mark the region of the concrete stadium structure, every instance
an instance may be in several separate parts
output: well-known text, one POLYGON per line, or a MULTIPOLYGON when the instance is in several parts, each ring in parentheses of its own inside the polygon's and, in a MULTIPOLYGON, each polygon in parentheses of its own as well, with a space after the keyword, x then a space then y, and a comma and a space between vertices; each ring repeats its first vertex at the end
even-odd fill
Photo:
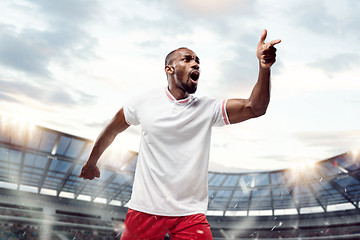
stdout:
MULTIPOLYGON (((16 123, 1 116, 0 121, 0 222, 3 232, 1 237, 5 238, 12 233, 15 239, 22 239, 21 234, 29 239, 120 239, 123 222, 127 210, 126 205, 130 198, 137 154, 115 147, 106 152, 100 161, 101 178, 91 181, 79 179, 78 175, 92 148, 93 141, 43 127, 16 123)), ((234 173, 208 172, 209 192, 208 219, 212 228, 214 239, 360 239, 360 219, 359 215, 360 185, 360 155, 358 151, 352 151, 315 163, 314 165, 266 172, 234 173)))

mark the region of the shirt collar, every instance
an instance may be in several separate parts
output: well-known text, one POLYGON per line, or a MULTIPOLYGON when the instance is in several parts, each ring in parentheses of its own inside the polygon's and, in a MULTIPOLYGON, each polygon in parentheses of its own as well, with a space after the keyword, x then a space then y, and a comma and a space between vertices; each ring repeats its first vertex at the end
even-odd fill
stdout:
POLYGON ((189 103, 192 98, 192 95, 190 95, 186 98, 184 99, 176 100, 174 96, 172 95, 168 89, 168 87, 165 87, 165 92, 168 98, 171 102, 174 102, 180 104, 184 104, 189 103))

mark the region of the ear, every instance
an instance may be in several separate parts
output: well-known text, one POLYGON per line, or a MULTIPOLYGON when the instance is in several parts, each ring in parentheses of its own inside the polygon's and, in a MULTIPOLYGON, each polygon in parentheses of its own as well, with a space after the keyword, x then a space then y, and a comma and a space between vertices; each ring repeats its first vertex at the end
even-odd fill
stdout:
POLYGON ((172 66, 168 65, 166 65, 165 68, 165 72, 170 75, 174 73, 174 68, 172 66))

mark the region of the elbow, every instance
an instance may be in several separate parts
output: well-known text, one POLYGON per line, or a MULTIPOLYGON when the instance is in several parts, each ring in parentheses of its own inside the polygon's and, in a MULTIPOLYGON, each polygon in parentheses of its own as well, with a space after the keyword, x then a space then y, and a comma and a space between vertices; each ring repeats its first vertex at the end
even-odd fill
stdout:
POLYGON ((252 108, 253 117, 255 118, 265 115, 267 110, 268 104, 266 104, 266 105, 260 108, 252 108))
POLYGON ((253 111, 254 117, 255 118, 265 115, 266 111, 266 109, 262 109, 264 110, 253 111))

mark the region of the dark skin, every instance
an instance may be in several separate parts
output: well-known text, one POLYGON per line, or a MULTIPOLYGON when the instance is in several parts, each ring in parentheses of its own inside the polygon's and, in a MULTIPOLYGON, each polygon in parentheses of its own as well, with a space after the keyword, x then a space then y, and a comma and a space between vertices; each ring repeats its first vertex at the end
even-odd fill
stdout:
POLYGON ((268 31, 264 30, 259 41, 256 54, 259 61, 259 69, 258 80, 255 85, 249 98, 247 99, 229 99, 227 103, 226 108, 230 122, 232 124, 241 122, 249 119, 258 117, 264 115, 268 106, 270 99, 270 70, 271 66, 275 63, 276 59, 276 49, 273 45, 279 44, 282 40, 273 40, 269 42, 265 43, 267 32, 268 31))
MULTIPOLYGON (((259 61, 259 70, 258 79, 248 99, 228 99, 226 106, 226 110, 231 124, 237 123, 264 115, 268 106, 270 99, 270 69, 276 60, 276 49, 274 45, 279 44, 281 40, 275 40, 265 43, 267 32, 265 29, 260 38, 257 48, 256 55, 259 61)), ((165 70, 168 82, 168 88, 172 95, 178 100, 186 98, 196 91, 200 72, 200 60, 192 50, 188 49, 178 49, 171 58, 171 63, 165 66, 165 70)), ((129 126, 125 120, 123 108, 121 108, 101 133, 96 141, 88 160, 81 170, 79 177, 85 179, 92 179, 101 177, 99 169, 96 165, 99 158, 106 149, 113 141, 117 135, 127 129, 129 126)))
POLYGON ((98 160, 102 154, 106 149, 113 141, 117 135, 119 133, 127 129, 129 126, 125 120, 124 114, 123 112, 123 108, 121 108, 112 119, 110 122, 100 134, 91 152, 89 159, 83 167, 79 176, 79 178, 87 179, 92 180, 96 177, 98 178, 100 177, 100 173, 99 169, 96 165, 98 160))
POLYGON ((172 60, 170 65, 165 66, 165 71, 167 75, 168 84, 168 88, 171 93, 177 100, 186 98, 190 94, 195 92, 197 88, 198 80, 199 75, 200 77, 200 60, 192 50, 186 49, 180 49, 173 54, 172 60))

